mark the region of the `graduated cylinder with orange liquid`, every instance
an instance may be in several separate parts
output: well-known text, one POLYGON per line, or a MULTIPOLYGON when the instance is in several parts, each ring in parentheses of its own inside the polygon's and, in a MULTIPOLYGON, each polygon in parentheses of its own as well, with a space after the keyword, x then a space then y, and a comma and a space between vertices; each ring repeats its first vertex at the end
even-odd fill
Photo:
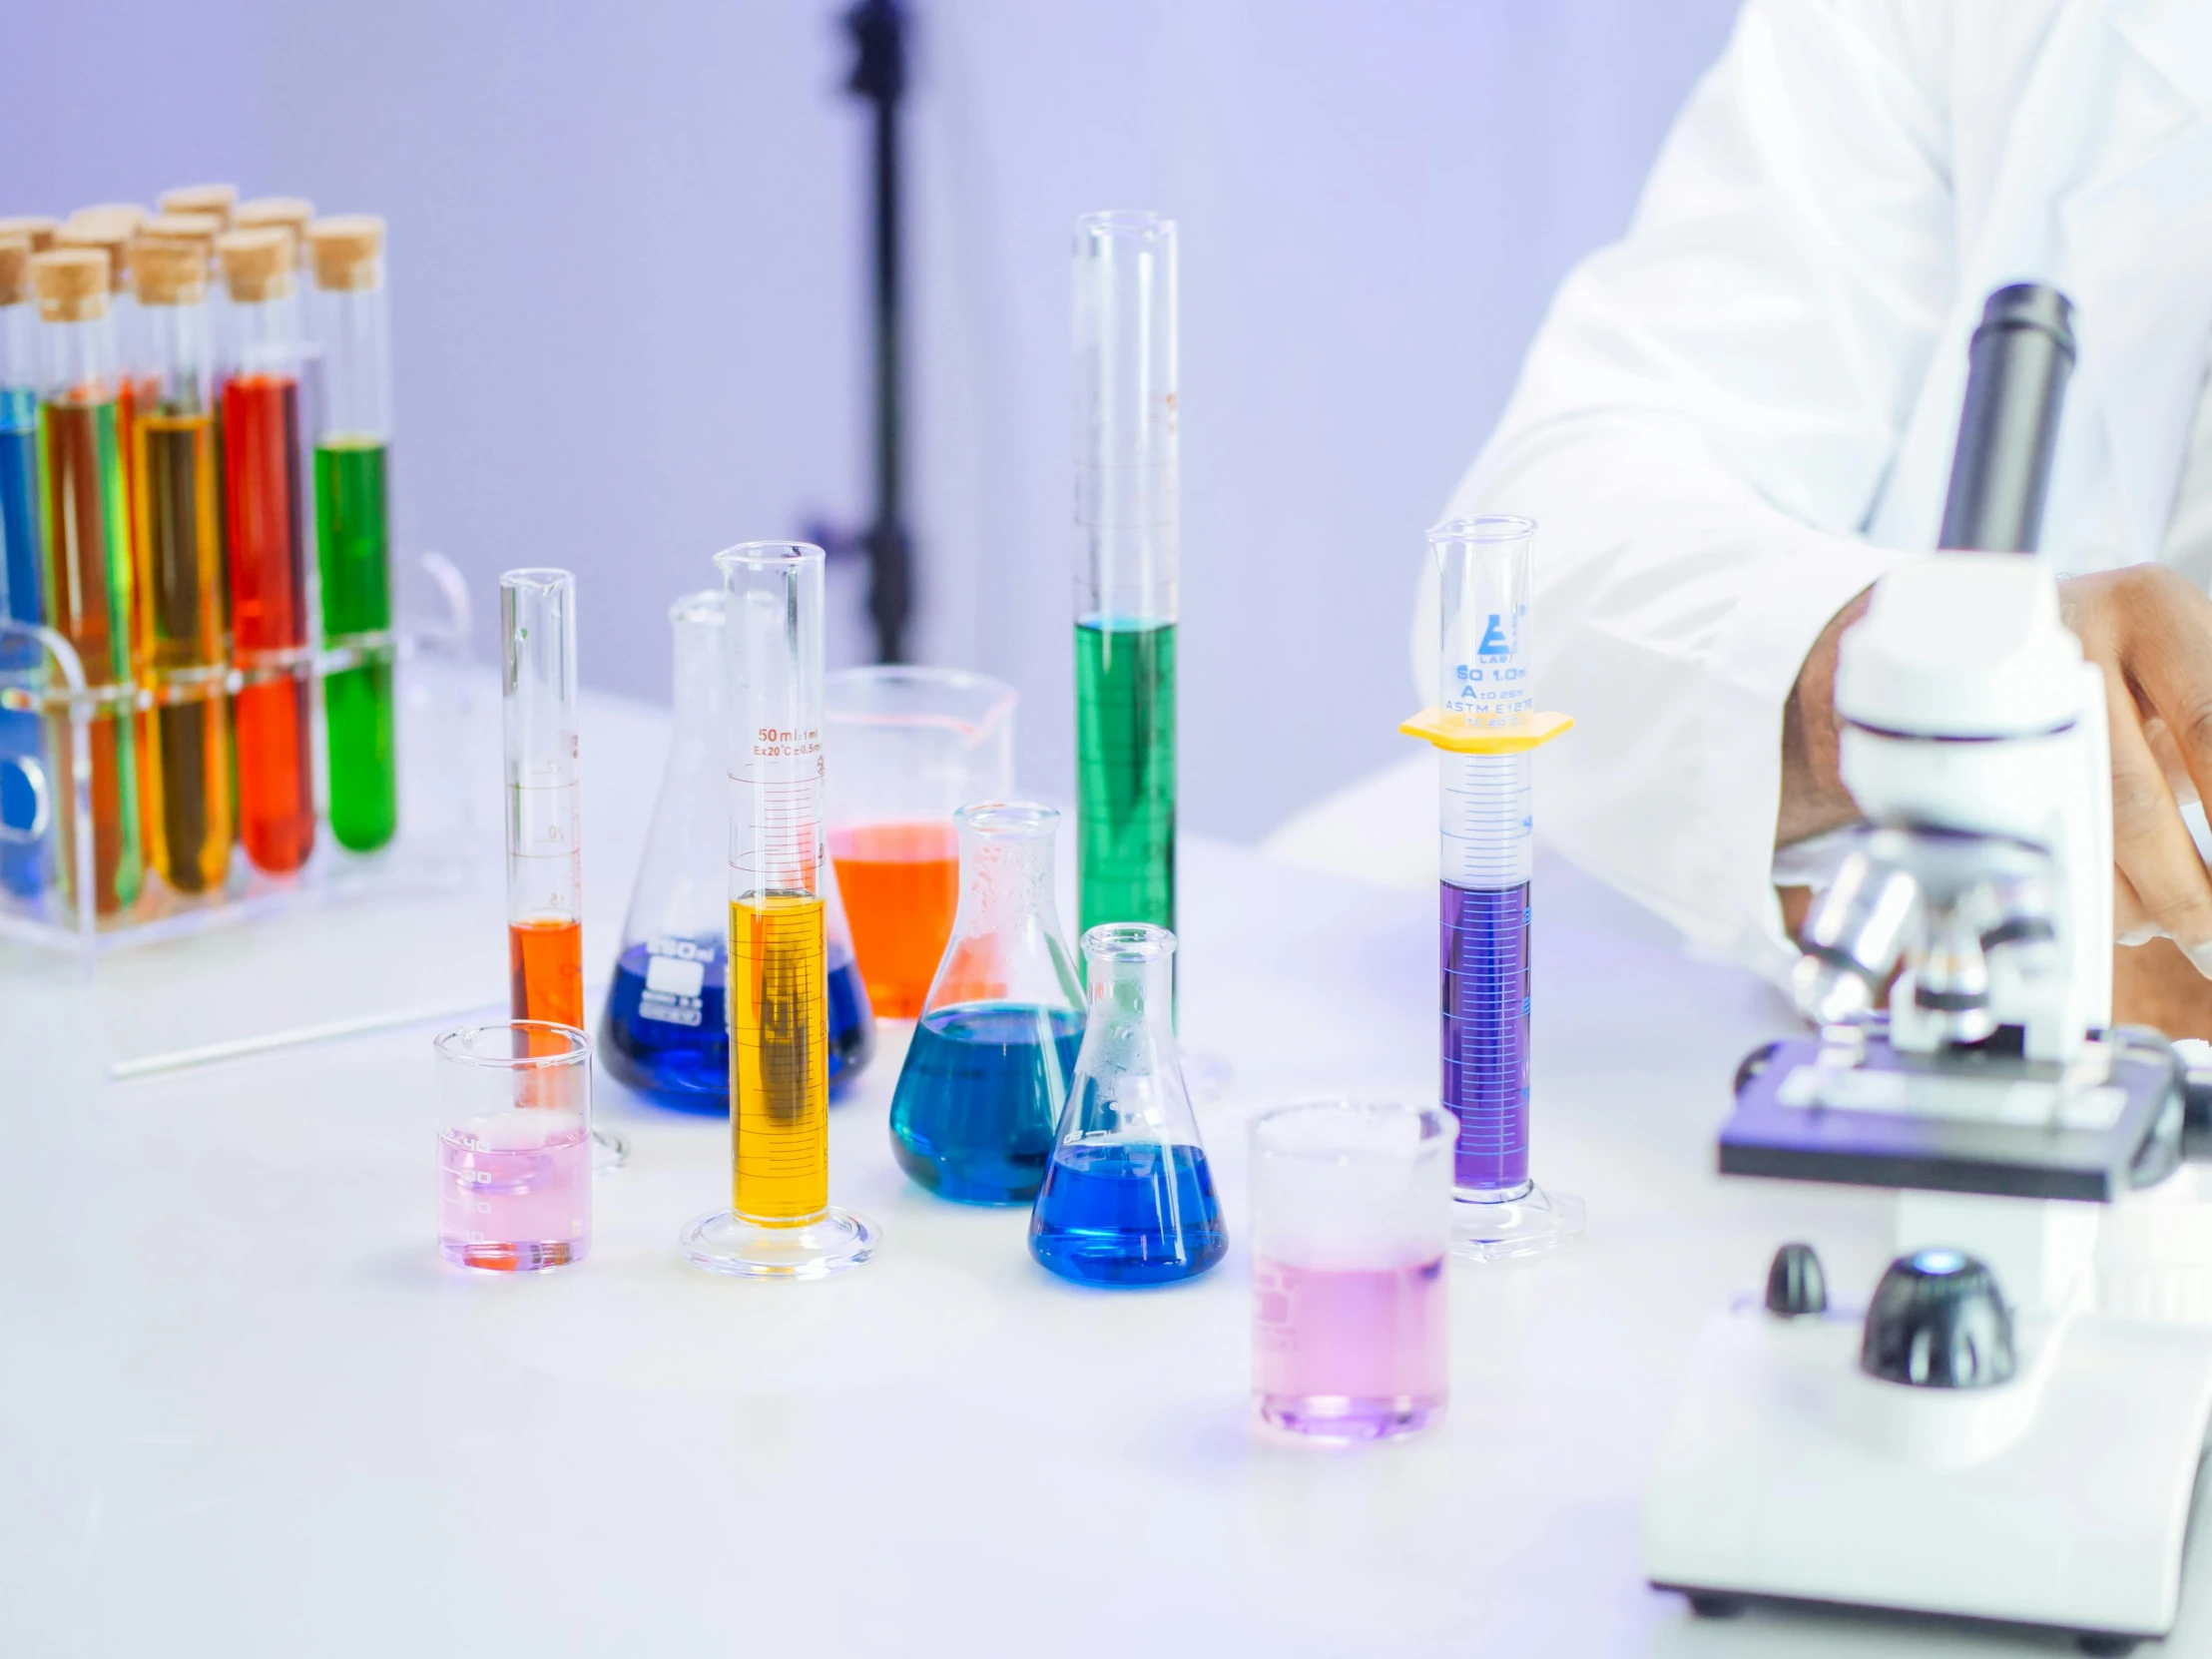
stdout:
POLYGON ((230 298, 220 401, 233 660, 246 682, 236 697, 239 837, 255 867, 272 874, 299 869, 312 850, 315 833, 311 720, 313 704, 302 463, 300 367, 303 353, 292 240, 279 229, 228 232, 216 242, 230 298))
MULTIPOLYGON (((124 383, 109 295, 110 259, 98 249, 56 247, 30 261, 40 317, 38 466, 47 625, 66 638, 79 656, 88 690, 105 698, 91 729, 92 894, 97 912, 108 916, 129 908, 139 898, 143 870, 130 652, 131 574, 128 509, 119 407, 124 383)), ((77 866, 77 790, 66 743, 54 751, 64 772, 54 793, 67 893, 74 903, 88 874, 77 866)))
POLYGON ((220 889, 231 863, 233 825, 214 378, 214 354, 208 298, 209 251, 203 242, 143 238, 134 250, 133 274, 140 303, 141 347, 132 375, 135 387, 131 466, 137 596, 134 656, 137 674, 155 704, 140 717, 148 860, 172 890, 192 896, 220 889))
POLYGON ((575 580, 566 569, 537 568, 508 571, 500 577, 503 733, 506 806, 507 884, 512 1017, 580 1028, 584 1026, 581 936, 581 818, 575 639, 575 580))

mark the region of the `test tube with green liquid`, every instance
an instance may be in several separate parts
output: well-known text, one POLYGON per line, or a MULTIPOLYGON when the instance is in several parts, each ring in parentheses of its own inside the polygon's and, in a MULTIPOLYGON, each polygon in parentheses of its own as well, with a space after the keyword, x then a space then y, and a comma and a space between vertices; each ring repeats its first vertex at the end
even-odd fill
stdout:
POLYGON ((355 853, 375 850, 390 840, 397 827, 387 465, 392 422, 387 307, 383 268, 383 221, 370 215, 315 219, 306 231, 317 303, 315 330, 323 356, 322 420, 314 451, 315 518, 324 646, 357 652, 359 663, 326 676, 324 683, 331 834, 355 853))
POLYGON ((1175 928, 1176 627, 1178 608, 1178 418, 1176 382, 1176 230, 1172 221, 1147 212, 1103 212, 1083 216, 1076 223, 1073 258, 1077 556, 1076 629, 1079 913, 1081 930, 1111 922, 1140 922, 1175 928))

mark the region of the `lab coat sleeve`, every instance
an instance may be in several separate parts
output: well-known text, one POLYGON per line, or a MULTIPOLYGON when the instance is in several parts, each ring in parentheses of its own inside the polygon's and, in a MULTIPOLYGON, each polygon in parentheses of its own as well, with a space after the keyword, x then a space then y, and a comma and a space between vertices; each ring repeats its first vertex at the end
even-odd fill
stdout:
MULTIPOLYGON (((1546 839, 1674 923, 1696 945, 1777 974, 1791 961, 1771 883, 1784 706, 1805 656, 1832 615, 1901 556, 1862 537, 1950 297, 1954 228, 1943 150, 1937 6, 1869 0, 1749 0, 1727 49, 1677 119, 1625 239, 1582 264, 1560 288, 1499 427, 1454 497, 1451 511, 1524 513, 1536 520, 1532 665, 1538 704, 1574 715, 1576 732, 1539 758, 1537 816, 1546 839)), ((1425 700, 1434 698, 1434 572, 1426 576, 1413 653, 1425 700)))

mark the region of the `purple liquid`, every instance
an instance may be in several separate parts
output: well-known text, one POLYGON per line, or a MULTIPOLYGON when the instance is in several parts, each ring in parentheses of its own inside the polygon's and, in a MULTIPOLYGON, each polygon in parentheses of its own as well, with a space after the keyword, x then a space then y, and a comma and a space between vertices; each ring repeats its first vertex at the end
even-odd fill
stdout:
POLYGON ((1448 1394, 1448 1308, 1441 1256, 1393 1267, 1337 1269, 1296 1266, 1257 1256, 1254 1263, 1254 1377, 1262 1417, 1274 1426, 1322 1438, 1372 1439, 1413 1431, 1438 1417, 1448 1394))
POLYGON ((535 1271, 582 1260, 589 1248, 591 1205, 591 1142, 586 1128, 575 1113, 527 1108, 480 1117, 440 1134, 440 1250, 446 1260, 462 1266, 499 1271, 535 1271))
POLYGON ((1526 881, 1506 889, 1471 889, 1441 881, 1442 1043, 1442 1104, 1459 1119, 1453 1176, 1455 1188, 1510 1194, 1528 1181, 1529 888, 1526 881))

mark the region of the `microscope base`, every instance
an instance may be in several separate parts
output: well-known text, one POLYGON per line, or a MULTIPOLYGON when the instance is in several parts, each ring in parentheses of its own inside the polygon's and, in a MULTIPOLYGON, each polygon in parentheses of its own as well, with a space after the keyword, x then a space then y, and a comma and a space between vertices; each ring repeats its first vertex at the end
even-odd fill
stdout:
POLYGON ((2086 1650, 2113 1652, 2170 1630, 2178 1608, 2182 1551, 2212 1406, 2212 1329, 2077 1313, 2029 1337, 2021 1375, 1997 1388, 1938 1391, 1874 1381, 1857 1369, 1862 1323, 1854 1312, 1778 1320, 1751 1299, 1713 1321, 1694 1349, 1645 1511, 1648 1581, 1688 1595, 1700 1613, 1728 1613, 1744 1600, 1824 1603, 2042 1628, 2078 1638, 2086 1650))

